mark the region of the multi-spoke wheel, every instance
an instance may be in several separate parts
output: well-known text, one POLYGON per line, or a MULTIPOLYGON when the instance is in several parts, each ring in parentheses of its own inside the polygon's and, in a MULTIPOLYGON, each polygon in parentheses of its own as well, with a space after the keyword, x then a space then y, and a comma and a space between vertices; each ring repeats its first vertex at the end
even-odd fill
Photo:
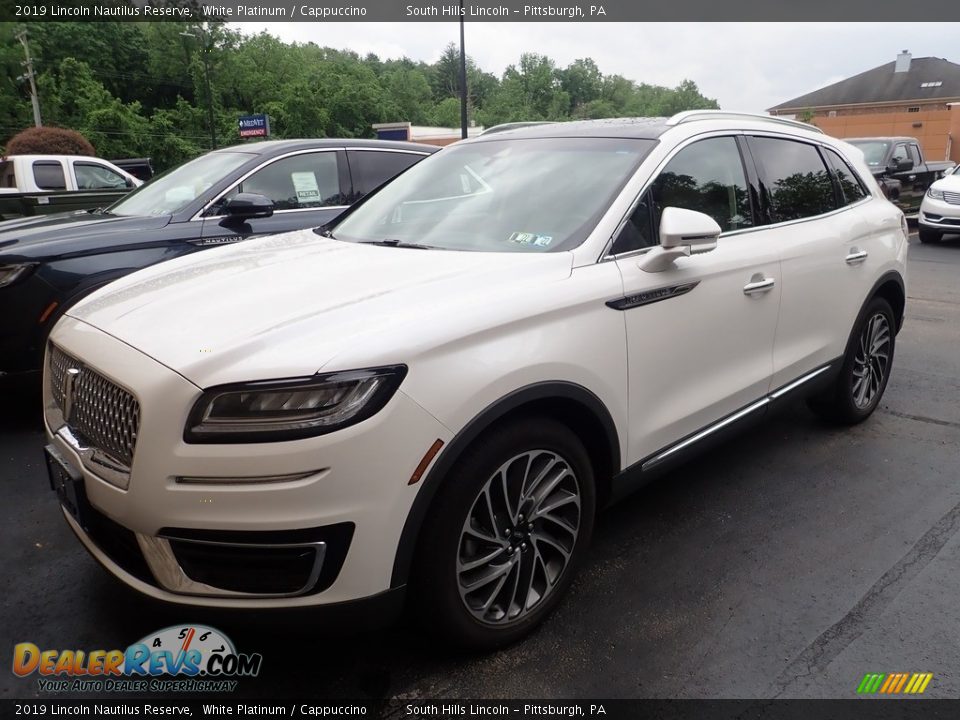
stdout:
POLYGON ((534 417, 514 421, 481 437, 464 455, 447 478, 431 512, 420 545, 413 600, 425 623, 449 641, 472 647, 491 648, 511 642, 529 631, 553 609, 571 580, 581 554, 591 534, 595 502, 593 475, 588 455, 578 437, 565 426, 551 419, 534 417))
POLYGON ((852 395, 854 404, 859 408, 866 408, 870 406, 880 391, 887 376, 892 340, 892 334, 890 324, 886 316, 881 312, 876 312, 865 324, 861 333, 852 369, 853 378, 852 395))
POLYGON ((545 449, 536 449, 513 457, 500 466, 481 489, 463 525, 457 561, 457 572, 460 595, 469 611, 481 622, 497 624, 512 621, 531 611, 551 593, 568 565, 577 540, 580 523, 580 490, 577 478, 569 463, 556 453, 545 449))
POLYGON ((891 306, 885 299, 877 297, 870 302, 861 314, 851 336, 840 372, 834 384, 821 395, 810 401, 810 407, 819 414, 829 419, 850 424, 864 421, 876 408, 885 389, 889 377, 895 349, 895 322, 891 306))

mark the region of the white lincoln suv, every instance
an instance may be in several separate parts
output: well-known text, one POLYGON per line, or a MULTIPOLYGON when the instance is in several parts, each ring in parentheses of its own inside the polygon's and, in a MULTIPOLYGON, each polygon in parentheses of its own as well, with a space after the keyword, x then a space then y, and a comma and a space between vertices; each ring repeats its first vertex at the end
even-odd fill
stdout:
POLYGON ((886 387, 904 311, 907 232, 903 214, 884 198, 858 150, 798 122, 736 113, 692 111, 672 117, 543 124, 489 135, 446 148, 409 169, 328 227, 271 236, 163 263, 123 278, 71 308, 51 333, 45 366, 44 394, 48 468, 66 521, 89 552, 117 578, 151 597, 192 605, 259 608, 315 606, 333 615, 369 611, 388 618, 409 596, 431 630, 460 645, 493 648, 524 635, 558 605, 585 553, 598 511, 650 478, 793 397, 805 395, 814 411, 841 423, 857 423, 873 413, 886 387))
POLYGON ((932 243, 940 241, 945 234, 960 234, 960 174, 955 172, 933 183, 927 191, 922 201, 918 221, 919 225, 918 232, 920 241, 924 243, 932 243))

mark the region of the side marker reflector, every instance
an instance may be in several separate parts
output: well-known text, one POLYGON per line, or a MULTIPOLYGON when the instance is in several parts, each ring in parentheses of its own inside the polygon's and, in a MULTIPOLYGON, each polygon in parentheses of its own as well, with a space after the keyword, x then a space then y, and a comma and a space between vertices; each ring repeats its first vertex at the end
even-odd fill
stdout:
POLYGON ((444 443, 441 439, 437 439, 431 446, 421 460, 413 474, 409 480, 407 485, 413 485, 419 482, 427 468, 440 450, 444 443))
POLYGON ((38 324, 44 323, 52 313, 58 305, 58 301, 52 301, 43 312, 40 316, 38 320, 38 324))

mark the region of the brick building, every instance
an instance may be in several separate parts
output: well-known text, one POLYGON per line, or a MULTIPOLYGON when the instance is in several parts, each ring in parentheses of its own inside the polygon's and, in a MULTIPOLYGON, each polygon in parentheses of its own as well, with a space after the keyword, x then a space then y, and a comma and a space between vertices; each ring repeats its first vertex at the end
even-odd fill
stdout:
POLYGON ((938 58, 914 58, 905 49, 894 61, 778 105, 768 110, 772 115, 797 117, 809 121, 834 137, 910 136, 918 138, 926 157, 931 160, 951 160, 960 163, 960 65, 938 58))

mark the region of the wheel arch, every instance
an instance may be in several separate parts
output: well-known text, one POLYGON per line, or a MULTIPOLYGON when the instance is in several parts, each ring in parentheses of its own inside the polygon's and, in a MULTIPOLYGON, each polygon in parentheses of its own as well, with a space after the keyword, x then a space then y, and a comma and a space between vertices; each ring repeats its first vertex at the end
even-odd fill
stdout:
POLYGON ((581 438, 593 463, 597 480, 597 508, 603 507, 609 497, 611 480, 621 469, 620 443, 616 425, 604 403, 590 390, 570 382, 557 381, 537 383, 519 389, 489 405, 458 432, 441 454, 424 479, 406 519, 395 555, 390 588, 406 585, 415 558, 423 524, 444 478, 469 446, 488 429, 508 418, 535 414, 548 415, 564 423, 581 438))
POLYGON ((882 297, 888 301, 894 311, 897 333, 903 327, 906 299, 904 279, 898 271, 888 271, 875 284, 864 302, 863 307, 875 297, 882 297))

